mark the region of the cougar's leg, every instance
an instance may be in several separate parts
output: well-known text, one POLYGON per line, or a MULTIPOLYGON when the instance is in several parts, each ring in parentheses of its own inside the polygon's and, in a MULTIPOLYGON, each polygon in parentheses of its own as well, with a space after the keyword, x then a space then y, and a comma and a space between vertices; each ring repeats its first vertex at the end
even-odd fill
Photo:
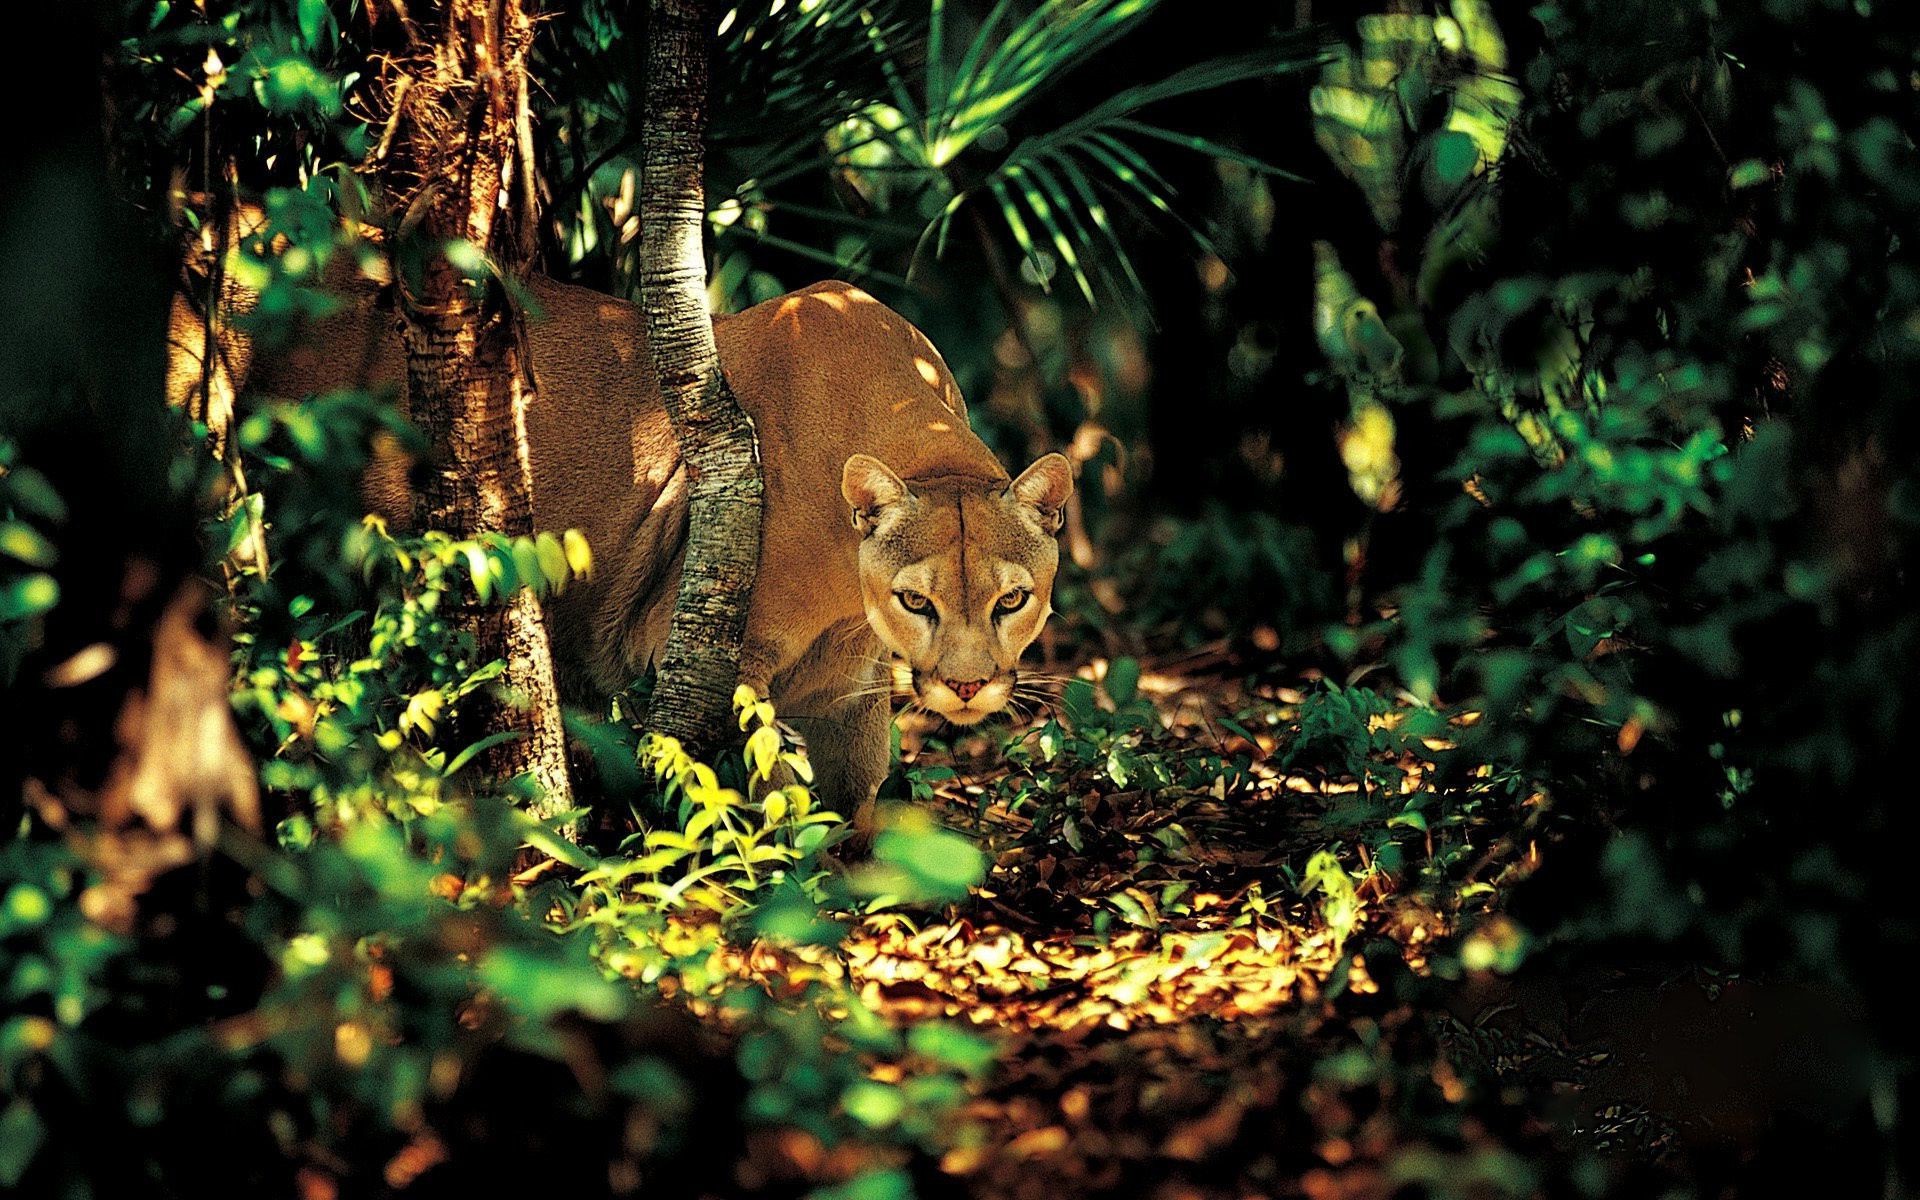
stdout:
POLYGON ((860 638, 857 646, 848 646, 849 638, 828 636, 803 663, 777 684, 776 706, 784 718, 807 740, 809 759, 815 773, 814 792, 825 805, 852 821, 860 841, 871 837, 875 795, 890 769, 890 678, 875 660, 878 651, 860 638))

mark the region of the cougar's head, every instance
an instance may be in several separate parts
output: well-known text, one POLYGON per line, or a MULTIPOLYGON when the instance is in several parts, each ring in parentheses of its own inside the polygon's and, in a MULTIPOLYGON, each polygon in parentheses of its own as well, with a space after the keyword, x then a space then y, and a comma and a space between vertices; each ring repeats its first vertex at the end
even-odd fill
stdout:
POLYGON ((1058 559, 1057 533, 1072 485, 1070 465, 1060 454, 1045 455, 1009 484, 972 479, 937 479, 908 485, 880 460, 856 453, 844 465, 842 491, 861 536, 859 571, 867 621, 887 649, 910 666, 914 700, 957 724, 970 725, 1003 708, 1013 694, 1018 659, 1046 622, 1058 559))

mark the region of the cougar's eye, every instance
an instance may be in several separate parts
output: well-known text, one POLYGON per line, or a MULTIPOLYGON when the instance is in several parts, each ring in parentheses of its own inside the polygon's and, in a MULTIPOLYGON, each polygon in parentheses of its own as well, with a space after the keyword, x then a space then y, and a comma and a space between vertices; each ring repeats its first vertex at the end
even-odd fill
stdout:
POLYGON ((1026 605, 1032 593, 1025 589, 1013 589, 1000 597, 996 603, 996 608, 999 613, 1005 614, 1018 611, 1026 605))
POLYGON ((931 615, 933 611, 933 604, 927 597, 917 592, 903 589, 895 592, 896 597, 904 608, 909 612, 921 615, 931 615))

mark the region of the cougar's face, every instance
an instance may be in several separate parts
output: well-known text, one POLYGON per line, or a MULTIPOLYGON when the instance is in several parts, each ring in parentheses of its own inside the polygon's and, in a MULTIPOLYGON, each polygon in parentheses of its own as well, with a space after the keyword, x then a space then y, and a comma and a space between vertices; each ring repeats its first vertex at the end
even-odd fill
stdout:
POLYGON ((1057 534, 1061 508, 1071 490, 1071 468, 1060 454, 1044 456, 1010 485, 976 480, 937 480, 909 486, 875 458, 855 454, 844 467, 843 492, 863 537, 859 551, 860 580, 868 623, 886 648, 909 666, 914 700, 956 724, 971 725, 1004 708, 1013 694, 1019 657, 1045 625, 1058 558, 1057 534))

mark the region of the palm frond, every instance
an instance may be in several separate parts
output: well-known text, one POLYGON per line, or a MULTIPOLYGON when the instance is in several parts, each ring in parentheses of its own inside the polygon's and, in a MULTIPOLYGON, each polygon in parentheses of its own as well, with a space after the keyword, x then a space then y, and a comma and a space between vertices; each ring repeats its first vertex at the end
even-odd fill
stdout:
POLYGON ((738 0, 723 18, 716 46, 715 88, 709 138, 716 147, 815 144, 826 130, 879 100, 904 98, 896 86, 898 65, 917 56, 916 22, 907 19, 906 0, 867 0, 863 3, 806 5, 790 0, 738 0))
POLYGON ((996 44, 992 32, 1010 8, 1008 0, 1001 0, 976 34, 943 96, 929 95, 925 139, 931 164, 943 167, 989 129, 1013 119, 1037 93, 1109 45, 1158 4, 1160 0, 1052 0, 1037 7, 996 44))
POLYGON ((879 20, 868 18, 867 11, 863 8, 857 11, 867 32, 867 39, 896 108, 909 120, 917 121, 919 109, 909 88, 902 69, 897 61, 893 38, 879 20))
MULTIPOLYGON (((1328 59, 1328 46, 1321 34, 1298 34, 1264 49, 1190 66, 1156 81, 1125 88, 1064 123, 1021 139, 971 191, 987 196, 1022 252, 1033 256, 1038 226, 1082 293, 1093 303, 1094 285, 1085 265, 1101 242, 1115 258, 1131 289, 1139 294, 1139 280, 1097 195, 1104 190, 1180 227, 1202 250, 1214 251, 1204 233, 1182 217, 1174 205, 1175 189, 1133 142, 1168 144, 1280 178, 1299 178, 1237 148, 1141 119, 1138 113, 1154 105, 1250 81, 1315 69, 1328 59), (1100 232, 1099 243, 1086 236, 1089 229, 1100 232)), ((1024 104, 1041 84, 1107 44, 1152 7, 1155 0, 1116 1, 1073 7, 1058 3, 1042 5, 992 53, 985 53, 977 36, 953 85, 947 112, 928 115, 929 161, 938 165, 1024 104)), ((944 227, 969 193, 951 199, 937 221, 944 227)))
MULTIPOLYGON (((795 0, 738 0, 721 27, 709 177, 718 235, 733 248, 766 247, 872 276, 878 250, 896 242, 911 278, 924 259, 945 255, 955 217, 971 204, 1019 250, 1031 278, 1045 288, 1061 273, 1091 305, 1100 295, 1143 296, 1115 209, 1183 230, 1196 246, 1212 250, 1204 233, 1182 217, 1173 186, 1155 163, 1155 153, 1174 148, 1280 178, 1297 178, 1242 149, 1152 118, 1152 107, 1247 82, 1316 68, 1328 58, 1322 38, 1301 33, 1252 51, 1195 64, 1114 92, 1066 121, 1036 130, 1025 117, 1036 103, 1161 9, 1161 0, 997 0, 975 21, 951 0, 927 0, 923 18, 909 19, 906 0, 811 4, 795 0), (858 256, 844 250, 851 233, 871 244, 858 256)), ((636 128, 625 108, 632 81, 609 77, 604 102, 575 164, 624 170, 623 158, 596 153, 636 128)), ((605 62, 607 24, 591 20, 584 50, 605 62)), ((608 0, 581 0, 585 12, 607 7, 608 0)))
POLYGON ((1022 177, 1031 179, 1034 186, 1071 229, 1071 238, 1062 238, 1056 233, 1064 259, 1090 306, 1098 306, 1092 283, 1080 265, 1081 258, 1078 253, 1068 254, 1069 250, 1077 246, 1092 249, 1098 245, 1083 222, 1079 207, 1044 161, 1037 158, 1022 169, 1022 177))
POLYGON ((1081 209, 1106 241, 1109 251, 1121 269, 1134 295, 1144 295, 1145 289, 1092 183, 1076 163, 1066 155, 1045 156, 1035 161, 1055 165, 1071 186, 1081 209))
POLYGON ((796 240, 762 232, 749 235, 750 240, 833 268, 837 272, 877 280, 895 286, 905 287, 909 283, 905 278, 872 265, 870 247, 863 246, 858 253, 843 254, 796 240))
POLYGON ((1073 240, 1069 238, 1062 224, 1066 214, 1056 216, 1055 206, 1035 173, 1023 168, 1008 173, 1007 180, 1010 187, 1019 187, 1021 196, 1037 221, 1047 233, 1057 254, 1090 305, 1097 305, 1091 282, 1082 265, 1073 240))
POLYGON ((1294 182, 1306 182, 1305 178, 1238 149, 1197 135, 1189 134, 1128 118, 1123 118, 1110 122, 1111 128, 1179 146, 1204 156, 1237 164, 1254 172, 1294 182))

